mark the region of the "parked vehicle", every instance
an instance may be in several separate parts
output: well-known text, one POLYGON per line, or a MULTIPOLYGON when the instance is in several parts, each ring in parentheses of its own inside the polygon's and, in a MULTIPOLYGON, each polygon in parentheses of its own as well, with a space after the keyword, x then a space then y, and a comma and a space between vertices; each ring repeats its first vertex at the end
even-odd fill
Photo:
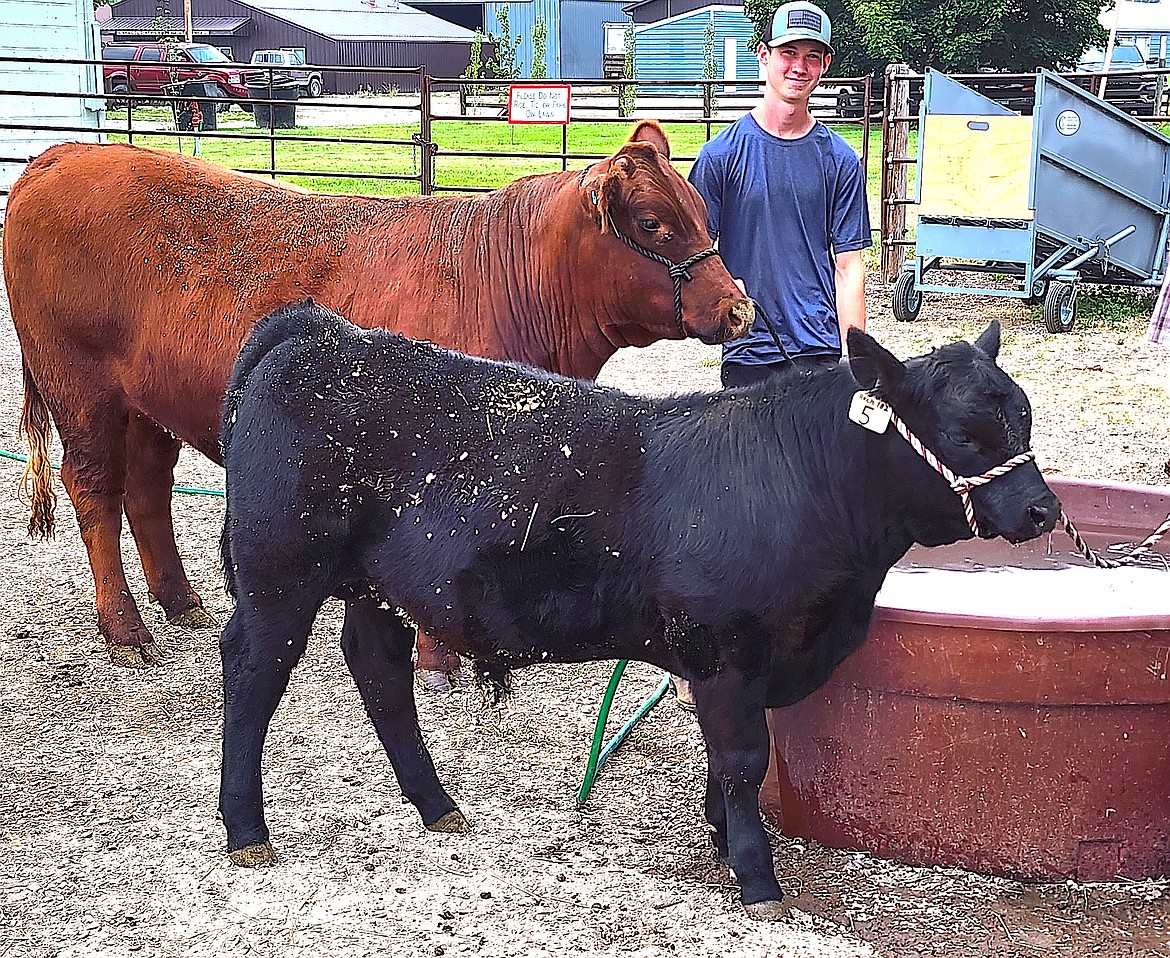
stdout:
POLYGON ((168 45, 150 42, 109 43, 102 48, 104 86, 106 93, 118 98, 111 103, 119 106, 128 94, 164 94, 171 88, 191 80, 213 85, 220 113, 229 109, 233 102, 246 100, 247 94, 241 70, 218 49, 207 44, 182 42, 168 45))
POLYGON ((301 96, 315 98, 321 96, 324 91, 324 83, 321 71, 305 64, 303 53, 295 49, 269 49, 255 51, 251 58, 251 65, 263 65, 267 69, 247 71, 245 82, 254 84, 271 78, 274 84, 285 85, 291 83, 299 88, 301 96))
POLYGON ((1093 74, 1073 79, 1079 85, 1099 96, 1102 74, 1105 78, 1105 101, 1131 115, 1151 116, 1160 113, 1160 94, 1164 84, 1157 75, 1146 72, 1161 65, 1156 59, 1149 61, 1137 46, 1129 43, 1117 43, 1112 50, 1109 65, 1105 66, 1105 51, 1099 48, 1091 48, 1083 54, 1075 69, 1078 74, 1093 74))

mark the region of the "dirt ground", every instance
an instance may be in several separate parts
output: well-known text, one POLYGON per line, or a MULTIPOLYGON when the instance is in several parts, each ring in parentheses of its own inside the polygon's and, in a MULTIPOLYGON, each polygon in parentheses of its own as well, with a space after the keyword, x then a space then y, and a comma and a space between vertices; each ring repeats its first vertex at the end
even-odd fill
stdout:
MULTIPOLYGON (((230 865, 215 810, 221 706, 216 633, 172 629, 154 607, 146 615, 169 659, 158 669, 142 672, 113 669, 95 632, 92 582, 70 507, 61 490, 59 539, 47 545, 25 539, 25 509, 14 494, 20 463, 0 461, 0 573, 5 587, 0 607, 0 728, 0 956, 289 956, 440 955, 803 956, 1170 956, 1170 882, 1159 880, 1028 885, 952 869, 917 868, 775 836, 775 866, 796 910, 779 925, 757 924, 741 914, 728 873, 711 856, 702 817, 703 747, 693 716, 664 701, 608 763, 584 809, 575 802, 595 715, 611 666, 547 667, 517 675, 515 695, 500 709, 487 707, 474 692, 420 699, 421 723, 441 775, 474 826, 467 835, 428 834, 399 792, 339 655, 337 608, 324 615, 268 736, 265 787, 278 865, 253 872, 230 865)), ((1035 448, 1046 467, 1058 473, 1170 485, 1166 420, 1170 353, 1142 343, 1144 315, 1051 338, 1028 308, 1003 301, 935 298, 909 326, 891 320, 888 288, 870 283, 870 331, 902 357, 978 331, 992 314, 1005 322, 1002 364, 1021 381, 1035 403, 1035 448)), ((604 380, 649 393, 715 385, 718 351, 692 342, 621 352, 603 371, 604 380)), ((230 612, 215 554, 223 501, 210 495, 176 497, 178 539, 193 583, 222 621, 230 612)), ((19 353, 5 304, 0 295, 0 450, 23 454, 16 430, 21 394, 19 353)), ((632 666, 614 711, 627 716, 661 678, 649 667, 632 666)), ((186 486, 222 489, 221 470, 185 451, 177 481, 186 486)), ((128 535, 123 542, 132 586, 144 606, 147 592, 128 535)))

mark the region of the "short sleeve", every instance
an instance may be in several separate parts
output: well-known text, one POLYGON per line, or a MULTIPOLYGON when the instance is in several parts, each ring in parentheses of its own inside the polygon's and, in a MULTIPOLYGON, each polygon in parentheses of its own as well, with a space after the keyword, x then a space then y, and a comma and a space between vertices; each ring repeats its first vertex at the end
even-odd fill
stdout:
POLYGON ((701 148, 688 176, 690 182, 701 196, 706 206, 707 220, 707 230, 712 241, 718 239, 722 202, 723 183, 722 166, 720 161, 709 148, 709 144, 701 148))
POLYGON ((865 186, 865 176, 859 159, 849 147, 848 151, 839 164, 831 215, 831 245, 835 252, 849 252, 871 247, 872 240, 865 186))

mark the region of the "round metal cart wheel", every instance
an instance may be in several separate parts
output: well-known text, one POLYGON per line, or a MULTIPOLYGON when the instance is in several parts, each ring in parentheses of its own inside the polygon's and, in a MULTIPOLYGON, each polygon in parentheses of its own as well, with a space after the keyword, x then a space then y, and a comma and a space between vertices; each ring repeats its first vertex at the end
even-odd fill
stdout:
POLYGON ((1037 305, 1044 302, 1049 290, 1050 284, 1049 279, 1041 279, 1033 282, 1030 293, 1026 300, 1029 305, 1037 305))
POLYGON ((916 320, 922 305, 922 293, 915 289, 915 276, 913 270, 904 270, 898 277, 894 286, 892 308, 894 317, 899 321, 910 322, 916 320))
POLYGON ((1075 289, 1072 284, 1052 282, 1049 287, 1044 300, 1043 315, 1046 328, 1050 333, 1057 334, 1070 332, 1075 322, 1076 314, 1076 304, 1075 289))

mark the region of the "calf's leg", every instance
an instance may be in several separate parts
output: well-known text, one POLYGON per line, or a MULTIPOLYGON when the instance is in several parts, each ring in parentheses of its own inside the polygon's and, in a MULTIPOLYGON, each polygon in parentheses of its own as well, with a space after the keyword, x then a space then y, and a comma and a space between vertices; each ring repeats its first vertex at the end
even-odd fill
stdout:
POLYGON ((263 812, 261 761, 264 741, 272 717, 286 689, 292 669, 305 650, 312 623, 323 597, 313 604, 302 593, 300 609, 293 606, 299 600, 290 598, 282 605, 261 610, 246 600, 239 603, 225 628, 220 642, 224 689, 224 729, 219 806, 227 832, 229 856, 236 865, 252 866, 270 863, 275 858, 263 812))
POLYGON ((209 628, 217 625, 215 619, 203 609, 201 599, 190 585, 177 550, 173 526, 171 494, 174 469, 182 442, 140 413, 130 413, 127 434, 127 470, 124 506, 151 593, 158 600, 171 624, 192 628, 209 628))
POLYGON ((465 831, 466 821, 441 784, 420 732, 413 691, 411 654, 413 639, 411 631, 393 610, 380 608, 378 603, 369 599, 347 600, 342 636, 342 646, 347 665, 361 695, 367 712, 387 753, 403 794, 418 810, 427 829, 444 832, 465 831))
POLYGON ((741 890, 741 899, 750 918, 775 919, 784 915, 783 897, 775 876, 771 850, 759 811, 759 793, 768 765, 769 736, 764 713, 766 678, 762 676, 749 678, 731 668, 724 668, 707 678, 694 683, 698 719, 706 742, 709 767, 708 815, 717 837, 721 828, 717 808, 712 815, 711 805, 716 803, 714 789, 718 786, 723 798, 728 859, 741 890))
POLYGON ((728 863, 727 815, 722 786, 709 761, 706 781, 705 804, 705 816, 711 828, 711 839, 718 857, 723 863, 728 863))

